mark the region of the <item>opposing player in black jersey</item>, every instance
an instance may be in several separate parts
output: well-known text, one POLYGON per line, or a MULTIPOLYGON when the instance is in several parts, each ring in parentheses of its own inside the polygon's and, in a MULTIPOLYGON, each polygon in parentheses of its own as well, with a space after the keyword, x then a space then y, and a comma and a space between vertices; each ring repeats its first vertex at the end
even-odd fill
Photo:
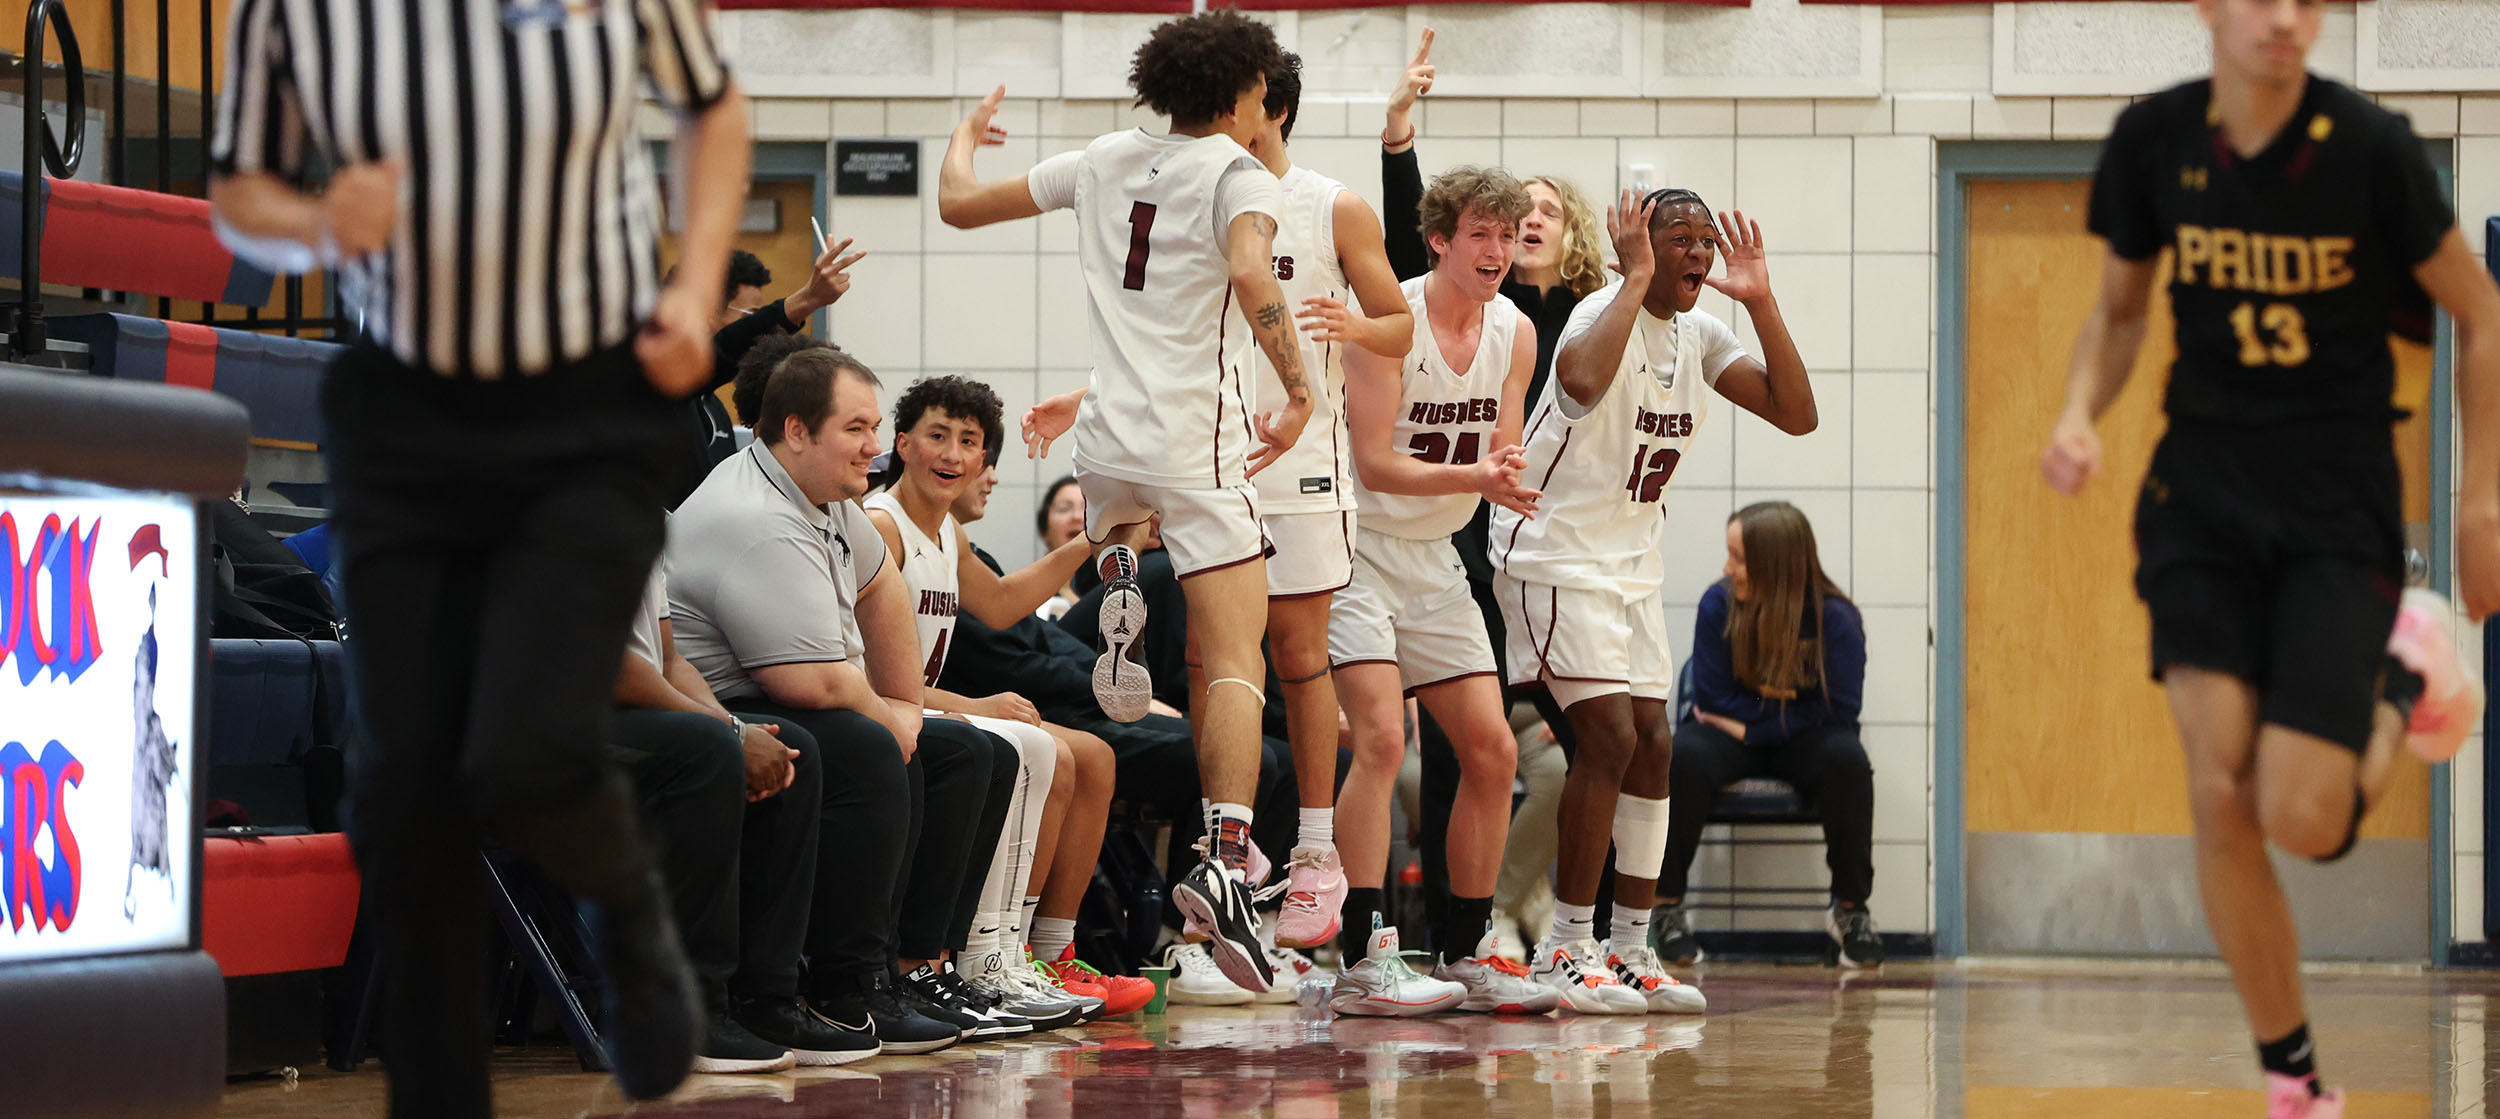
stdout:
POLYGON ((2121 391, 2143 338, 2150 283, 2159 275, 2170 286, 2178 351, 2164 404, 2170 420, 2138 499, 2136 586, 2152 617, 2152 670, 2164 685, 2186 749, 2202 902, 2255 1032, 2274 1119, 2341 1119, 2343 1096, 2320 1089, 2302 1002, 2295 925, 2264 848, 2328 861, 2348 851, 2405 742, 2428 761, 2446 761, 2480 715, 2481 689, 2458 670, 2446 603, 2427 591, 2403 592, 2401 484, 2393 447, 2391 331, 2427 336, 2430 299, 2454 316, 2464 454, 2455 521, 2460 585, 2467 614, 2479 619, 2500 605, 2500 293, 2467 249, 2408 121, 2303 68, 2325 6, 2317 0, 2197 0, 2214 37, 2214 74, 2132 105, 2117 121, 2094 179, 2089 227, 2109 245, 2098 304, 2075 343, 2066 404, 2041 465, 2052 487, 2071 496, 2099 469, 2095 422, 2121 391))

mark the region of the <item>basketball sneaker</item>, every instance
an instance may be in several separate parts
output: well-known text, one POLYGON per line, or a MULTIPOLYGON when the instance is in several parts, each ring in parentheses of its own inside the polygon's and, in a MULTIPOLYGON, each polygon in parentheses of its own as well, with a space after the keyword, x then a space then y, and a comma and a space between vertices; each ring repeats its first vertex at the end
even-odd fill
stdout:
POLYGON ((1468 994, 1456 1009, 1469 1012, 1505 1014, 1545 1014, 1560 1005, 1561 995, 1553 988, 1531 980, 1526 967, 1507 958, 1501 951, 1497 936, 1489 932, 1477 944, 1473 958, 1439 964, 1432 972, 1434 978, 1459 984, 1468 994))
POLYGON ((1697 989, 1682 983, 1666 972, 1656 952, 1644 944, 1612 953, 1608 959, 1608 966, 1623 987, 1642 996, 1648 1012, 1698 1014, 1706 1011, 1706 1000, 1697 989))
POLYGON ((2454 634, 2454 610, 2439 594, 2419 587, 2404 591, 2387 649, 2390 656, 2421 679, 2422 691, 2411 707, 2407 723, 2407 746, 2418 756, 2433 764, 2449 761, 2479 724, 2485 699, 2481 683, 2464 670, 2457 657, 2454 634))
POLYGON ((1659 956, 1664 962, 1678 966, 1689 966, 1701 962, 1705 956, 1692 927, 1689 912, 1680 905, 1662 905, 1653 911, 1651 938, 1659 956))
POLYGON ((1287 948, 1311 948, 1333 943, 1341 930, 1341 911, 1348 885, 1335 847, 1296 846, 1286 865, 1288 884, 1275 929, 1275 944, 1287 948))
POLYGON ((1174 946, 1167 957, 1167 965, 1173 973, 1167 984, 1167 1001, 1176 1005, 1205 1006, 1237 1006, 1252 1002, 1256 995, 1234 983, 1218 969, 1205 943, 1182 943, 1174 946))
POLYGON ((1270 945, 1265 951, 1277 978, 1269 991, 1258 996, 1255 1001, 1264 1004, 1289 1004, 1299 1000, 1301 983, 1319 972, 1319 966, 1309 957, 1297 950, 1270 945))
POLYGON ((1330 999, 1331 1010, 1340 1015, 1387 1017, 1418 1017, 1457 1008, 1468 996, 1468 989, 1462 984, 1426 976, 1409 965, 1400 951, 1396 927, 1379 925, 1375 915, 1375 926, 1368 943, 1365 958, 1346 968, 1334 987, 1330 999))
MULTIPOLYGON (((710 1009, 707 1014, 706 1028, 692 1067, 693 1072, 716 1074, 782 1071, 796 1066, 799 1059, 796 1053, 785 1046, 764 1040, 733 1018, 726 1007, 710 1009)), ((863 1055, 873 1055, 876 1050, 872 1034, 863 1055)))
POLYGON ((1149 712, 1153 696, 1148 671, 1128 655, 1141 637, 1147 620, 1147 603, 1136 582, 1138 563, 1135 552, 1123 544, 1104 548, 1096 562, 1105 587, 1097 623, 1105 651, 1098 659, 1093 672, 1093 694, 1106 717, 1118 722, 1135 722, 1149 712))
MULTIPOLYGON (((752 1037, 789 1053, 795 1066, 831 1067, 875 1056, 883 1050, 872 1024, 863 1022, 852 1028, 839 1027, 795 998, 761 997, 736 1000, 732 1021, 752 1037)), ((706 1057, 698 1057, 698 1071, 728 1071, 702 1067, 706 1057)))
POLYGON ((1232 869, 1211 858, 1202 861, 1174 887, 1172 897, 1186 919, 1208 935, 1209 952, 1226 977, 1254 995, 1268 991, 1274 985, 1274 972, 1259 938, 1251 891, 1243 871, 1232 869))
POLYGON ((2343 1119, 2345 1112, 2345 1096, 2340 1090, 2316 1091, 2316 1076, 2297 1078, 2279 1073, 2268 1072, 2265 1077, 2268 1091, 2268 1119, 2343 1119))
POLYGON ((1833 945, 1834 962, 1845 968, 1879 967, 1884 961, 1884 948, 1871 920, 1871 915, 1865 905, 1845 906, 1834 904, 1827 913, 1827 933, 1833 945))
POLYGON ((1153 999, 1153 981, 1139 976, 1106 974, 1077 958, 1072 944, 1054 961, 1034 961, 1034 966, 1059 983, 1062 988, 1073 994, 1098 998, 1105 1002, 1104 1017, 1118 1017, 1141 1009, 1153 999))
POLYGON ((1648 1011, 1647 997, 1624 986, 1605 964, 1604 954, 1597 941, 1589 937, 1562 943, 1549 938, 1540 942, 1532 956, 1531 979, 1560 993, 1560 1004, 1582 1014, 1640 1015, 1648 1011))

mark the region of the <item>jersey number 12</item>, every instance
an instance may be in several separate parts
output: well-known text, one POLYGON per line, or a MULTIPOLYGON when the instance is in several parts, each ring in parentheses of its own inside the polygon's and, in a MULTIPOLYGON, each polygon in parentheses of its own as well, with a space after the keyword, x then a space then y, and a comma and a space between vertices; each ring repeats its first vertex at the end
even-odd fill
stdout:
POLYGON ((1671 448, 1660 448, 1653 452, 1648 444, 1640 444, 1635 450, 1626 487, 1637 503, 1655 503, 1661 500, 1663 491, 1680 460, 1680 452, 1671 448))

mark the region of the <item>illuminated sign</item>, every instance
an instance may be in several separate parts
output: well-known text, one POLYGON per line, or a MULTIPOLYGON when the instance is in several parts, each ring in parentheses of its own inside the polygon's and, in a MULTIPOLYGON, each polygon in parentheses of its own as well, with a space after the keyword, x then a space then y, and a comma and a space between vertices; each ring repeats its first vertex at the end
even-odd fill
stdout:
POLYGON ((197 830, 191 793, 198 763, 193 698, 198 680, 198 533, 194 506, 181 497, 0 495, 0 962, 189 946, 197 830))

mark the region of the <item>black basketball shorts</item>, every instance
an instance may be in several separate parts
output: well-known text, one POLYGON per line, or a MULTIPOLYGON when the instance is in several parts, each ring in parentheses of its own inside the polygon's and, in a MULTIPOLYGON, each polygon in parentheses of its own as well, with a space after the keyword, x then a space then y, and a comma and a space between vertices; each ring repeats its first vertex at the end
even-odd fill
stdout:
POLYGON ((2227 673, 2251 684, 2260 695, 2260 720, 2363 751, 2371 734, 2382 666, 2404 575, 2401 483, 2388 424, 2339 421, 2254 429, 2176 421, 2158 446, 2140 494, 2134 523, 2140 560, 2135 585, 2150 614, 2153 676, 2179 664, 2227 673))

